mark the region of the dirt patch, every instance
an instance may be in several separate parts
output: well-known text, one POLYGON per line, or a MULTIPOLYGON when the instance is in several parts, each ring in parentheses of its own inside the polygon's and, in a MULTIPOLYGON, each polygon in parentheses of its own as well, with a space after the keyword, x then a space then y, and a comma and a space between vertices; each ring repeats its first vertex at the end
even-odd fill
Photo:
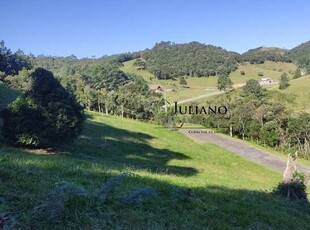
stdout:
POLYGON ((44 149, 40 148, 41 149, 28 149, 26 150, 32 152, 30 153, 39 154, 50 154, 48 155, 52 154, 56 154, 57 151, 55 149, 51 148, 44 149))

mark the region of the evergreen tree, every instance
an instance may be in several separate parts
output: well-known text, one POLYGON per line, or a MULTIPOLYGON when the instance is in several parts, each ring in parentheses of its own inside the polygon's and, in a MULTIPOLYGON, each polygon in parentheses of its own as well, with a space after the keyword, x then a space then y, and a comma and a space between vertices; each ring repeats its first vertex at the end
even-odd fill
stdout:
POLYGON ((3 119, 3 136, 8 143, 19 146, 40 147, 54 147, 58 145, 72 141, 81 131, 84 118, 81 107, 76 101, 60 84, 58 80, 54 78, 52 73, 42 68, 38 68, 30 75, 32 83, 29 91, 19 97, 6 109, 2 111, 1 116, 3 119))

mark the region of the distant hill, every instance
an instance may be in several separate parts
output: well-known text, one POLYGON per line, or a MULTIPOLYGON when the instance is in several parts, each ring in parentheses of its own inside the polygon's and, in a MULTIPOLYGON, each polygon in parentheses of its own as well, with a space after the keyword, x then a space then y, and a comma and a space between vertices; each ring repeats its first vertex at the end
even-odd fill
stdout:
POLYGON ((146 69, 153 74, 159 79, 171 79, 180 76, 212 76, 222 74, 228 74, 236 69, 239 56, 239 54, 234 52, 230 52, 220 47, 202 44, 198 42, 193 42, 185 44, 176 44, 169 42, 159 42, 152 49, 141 52, 141 57, 146 61, 146 69))
POLYGON ((252 64, 261 64, 265 62, 265 61, 284 62, 292 62, 292 60, 285 54, 287 54, 287 50, 275 47, 259 47, 257 48, 248 50, 248 51, 242 54, 241 59, 244 62, 249 62, 252 64))
POLYGON ((296 61, 299 66, 306 71, 307 74, 310 74, 310 41, 303 43, 300 45, 292 49, 288 52, 288 56, 295 61, 296 61))

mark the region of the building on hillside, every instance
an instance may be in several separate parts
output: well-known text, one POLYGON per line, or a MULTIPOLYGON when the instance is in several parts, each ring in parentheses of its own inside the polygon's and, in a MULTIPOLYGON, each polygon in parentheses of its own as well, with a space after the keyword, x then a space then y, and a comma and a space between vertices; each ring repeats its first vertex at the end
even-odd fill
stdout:
POLYGON ((273 83, 273 80, 270 78, 261 78, 260 82, 259 80, 260 84, 269 84, 273 83))

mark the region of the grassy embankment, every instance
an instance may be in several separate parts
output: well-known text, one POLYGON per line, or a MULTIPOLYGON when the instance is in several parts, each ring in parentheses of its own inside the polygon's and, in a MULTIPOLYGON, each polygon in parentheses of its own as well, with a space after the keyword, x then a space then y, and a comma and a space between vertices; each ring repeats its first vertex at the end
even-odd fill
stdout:
POLYGON ((309 213, 310 209, 308 205, 294 203, 282 198, 271 195, 270 191, 281 179, 281 174, 245 160, 212 144, 202 144, 196 143, 181 134, 153 125, 127 119, 100 115, 89 111, 83 134, 73 144, 63 147, 56 152, 41 154, 45 151, 32 151, 2 146, 0 150, 0 192, 1 196, 0 213, 7 212, 12 221, 14 220, 23 228, 87 228, 98 229, 104 226, 109 228, 136 229, 220 229, 243 228, 306 229, 310 220, 309 213))

